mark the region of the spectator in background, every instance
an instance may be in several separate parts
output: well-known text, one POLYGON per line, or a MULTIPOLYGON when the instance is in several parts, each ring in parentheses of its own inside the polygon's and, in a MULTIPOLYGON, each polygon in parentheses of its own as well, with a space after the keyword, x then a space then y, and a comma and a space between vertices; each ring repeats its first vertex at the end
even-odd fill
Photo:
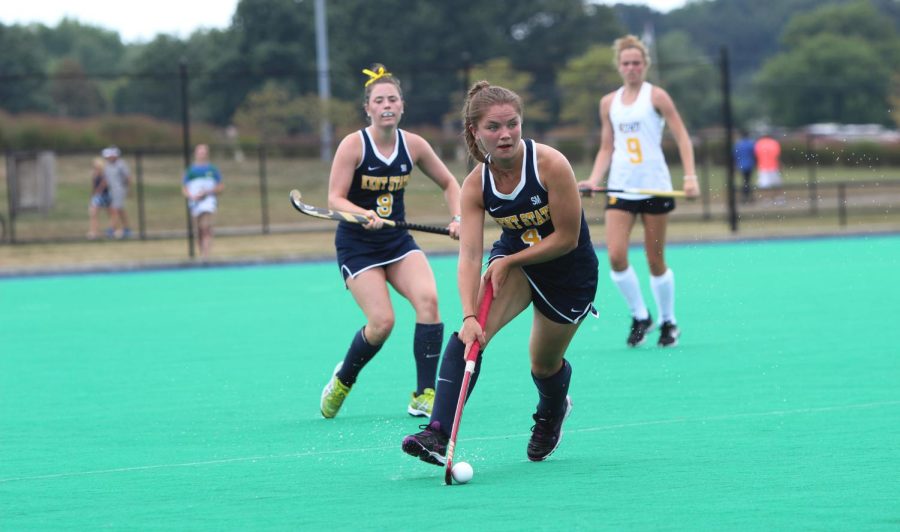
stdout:
POLYGON ((757 184, 762 196, 766 197, 773 203, 777 205, 785 204, 785 200, 781 192, 782 181, 779 161, 781 150, 779 142, 766 133, 755 142, 754 149, 758 170, 757 184))
POLYGON ((104 176, 105 166, 104 158, 96 157, 93 161, 92 190, 89 206, 89 231, 86 237, 90 240, 96 239, 98 235, 98 212, 102 209, 106 209, 108 216, 111 216, 110 211, 110 196, 108 187, 104 176))
POLYGON ((183 178, 183 195, 187 198, 190 211, 195 223, 198 236, 198 243, 201 259, 207 258, 211 247, 213 237, 212 218, 217 209, 217 199, 216 195, 221 193, 224 187, 219 169, 209 162, 209 147, 205 144, 200 144, 195 147, 194 162, 186 171, 183 178))
POLYGON ((742 187, 742 203, 753 203, 752 176, 756 161, 754 150, 755 142, 748 134, 746 130, 741 129, 739 132, 740 137, 734 147, 735 163, 742 175, 743 180, 742 187))
POLYGON ((131 236, 127 215, 125 209, 125 200, 127 196, 131 175, 127 164, 120 157, 120 150, 115 146, 109 146, 102 151, 102 155, 106 162, 104 170, 104 175, 110 197, 110 208, 111 226, 107 231, 107 236, 118 238, 127 238, 131 236))

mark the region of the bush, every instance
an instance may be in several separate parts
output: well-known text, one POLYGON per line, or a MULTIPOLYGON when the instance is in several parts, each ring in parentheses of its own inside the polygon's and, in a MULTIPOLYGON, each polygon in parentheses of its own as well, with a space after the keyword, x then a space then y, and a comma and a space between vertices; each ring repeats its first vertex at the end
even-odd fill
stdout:
MULTIPOLYGON (((46 115, 32 114, 11 115, 0 111, 0 146, 5 149, 23 150, 36 149, 50 149, 58 151, 73 151, 94 150, 99 146, 114 144, 124 148, 136 149, 140 148, 165 150, 180 148, 182 143, 181 125, 163 121, 142 115, 111 115, 82 119, 54 117, 46 115)), ((191 124, 192 143, 216 141, 217 136, 213 127, 203 124, 191 124)))

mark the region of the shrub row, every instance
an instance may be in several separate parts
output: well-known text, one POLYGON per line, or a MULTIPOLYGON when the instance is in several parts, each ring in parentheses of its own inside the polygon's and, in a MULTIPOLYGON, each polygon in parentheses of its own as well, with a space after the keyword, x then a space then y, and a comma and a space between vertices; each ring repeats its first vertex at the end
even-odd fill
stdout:
MULTIPOLYGON (((49 149, 59 151, 91 151, 113 143, 125 149, 141 149, 153 151, 179 151, 182 145, 182 133, 180 125, 141 115, 112 115, 82 119, 52 117, 45 115, 29 114, 13 115, 0 111, 0 148, 16 150, 49 149)), ((900 166, 900 142, 882 143, 871 141, 816 139, 811 143, 804 136, 782 137, 782 163, 791 166, 801 166, 812 163, 827 166, 900 166)), ((577 128, 561 128, 537 138, 556 147, 574 163, 591 163, 598 149, 597 135, 580 134, 577 128)), ((269 153, 295 157, 318 157, 320 149, 318 136, 312 135, 299 136, 264 143, 253 135, 242 136, 241 147, 248 152, 256 151, 261 143, 269 153)), ((461 134, 435 127, 408 126, 411 130, 423 135, 444 159, 453 160, 466 156, 461 134)), ((725 164, 725 146, 721 134, 712 133, 695 137, 695 150, 698 163, 708 156, 713 165, 725 164)), ((206 124, 191 124, 191 138, 193 143, 230 144, 222 132, 206 124)), ((674 162, 679 160, 677 146, 668 136, 662 145, 667 159, 674 162)), ((335 147, 346 131, 336 135, 335 147)))
MULTIPOLYGON (((59 151, 69 151, 92 150, 99 146, 114 144, 126 149, 130 147, 151 147, 162 150, 180 148, 182 141, 181 126, 142 115, 113 115, 83 119, 52 117, 47 115, 29 114, 13 115, 0 111, 0 148, 16 150, 49 149, 59 151)), ((193 142, 216 142, 215 130, 209 126, 191 124, 191 134, 193 142)))

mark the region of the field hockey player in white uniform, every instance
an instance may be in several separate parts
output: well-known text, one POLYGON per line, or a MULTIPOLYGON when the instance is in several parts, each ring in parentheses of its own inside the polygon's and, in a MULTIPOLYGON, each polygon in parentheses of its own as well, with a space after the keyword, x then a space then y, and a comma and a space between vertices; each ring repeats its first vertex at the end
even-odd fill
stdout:
MULTIPOLYGON (((601 145, 588 180, 579 184, 583 187, 598 187, 608 170, 608 189, 633 188, 651 190, 672 191, 672 181, 661 147, 663 129, 667 122, 676 141, 684 171, 684 193, 691 198, 699 194, 691 140, 674 103, 666 91, 645 81, 650 62, 646 48, 636 37, 629 35, 615 40, 614 47, 617 68, 623 79, 623 86, 600 100, 600 116, 602 124, 601 145)), ((632 314, 632 322, 626 344, 633 347, 641 345, 654 326, 653 320, 645 304, 637 276, 627 259, 631 231, 639 215, 644 227, 644 246, 651 274, 650 283, 659 314, 660 337, 657 344, 663 347, 676 346, 680 334, 675 315, 675 278, 665 261, 664 253, 668 215, 676 207, 674 198, 609 192, 605 214, 606 236, 612 279, 624 297, 632 314)))

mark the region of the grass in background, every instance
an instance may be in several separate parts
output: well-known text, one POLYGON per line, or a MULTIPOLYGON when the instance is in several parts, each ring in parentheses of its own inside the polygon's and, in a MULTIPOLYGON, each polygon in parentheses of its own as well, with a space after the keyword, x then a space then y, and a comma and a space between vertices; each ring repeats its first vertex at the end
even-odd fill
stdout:
MULTIPOLYGON (((220 198, 220 208, 216 218, 216 226, 225 232, 262 232, 264 202, 268 208, 268 222, 272 230, 299 230, 305 228, 327 227, 322 222, 298 216, 286 199, 289 189, 299 188, 310 203, 324 206, 327 202, 328 164, 312 159, 288 159, 268 155, 265 166, 267 194, 261 195, 260 161, 256 154, 249 154, 241 163, 220 153, 214 155, 213 162, 221 168, 226 189, 220 198)), ((25 213, 18 215, 15 231, 18 240, 43 239, 83 239, 87 229, 87 208, 90 192, 90 166, 93 155, 62 155, 57 158, 58 185, 56 206, 49 214, 25 213)), ((176 156, 144 155, 141 160, 143 178, 146 233, 152 237, 183 235, 186 227, 186 213, 180 186, 183 167, 181 158, 176 156)), ((443 198, 438 188, 417 169, 408 189, 407 213, 410 220, 431 224, 444 220, 443 198)), ((877 213, 887 218, 896 217, 900 187, 888 187, 874 192, 851 190, 851 205, 855 215, 877 213)), ((821 167, 816 169, 816 179, 821 183, 880 180, 900 182, 900 175, 892 168, 854 166, 850 167, 821 167)), ((706 171, 698 162, 698 170, 708 183, 710 203, 718 219, 722 214, 726 201, 724 168, 714 166, 706 171)), ((804 215, 806 210, 798 206, 808 198, 806 191, 792 191, 791 196, 794 206, 774 212, 764 210, 760 216, 774 218, 786 215, 804 215)), ((126 208, 133 228, 137 232, 139 221, 137 185, 133 183, 126 208)), ((808 168, 785 168, 786 183, 805 184, 809 180, 808 168)), ((680 202, 676 216, 698 217, 702 209, 702 202, 680 202)), ((837 203, 834 189, 822 188, 821 210, 834 213, 837 203)), ((597 220, 602 219, 602 202, 585 202, 587 216, 597 220)), ((451 171, 461 180, 467 173, 463 162, 450 162, 451 171)), ((590 169, 587 161, 574 165, 578 179, 586 178, 590 169)), ((126 153, 124 157, 135 174, 137 170, 135 154, 126 153)), ((680 186, 682 170, 673 164, 672 171, 676 187, 680 186)), ((2 186, 0 201, 7 206, 7 190, 2 186)), ((105 214, 101 213, 101 223, 106 224, 105 214)))

